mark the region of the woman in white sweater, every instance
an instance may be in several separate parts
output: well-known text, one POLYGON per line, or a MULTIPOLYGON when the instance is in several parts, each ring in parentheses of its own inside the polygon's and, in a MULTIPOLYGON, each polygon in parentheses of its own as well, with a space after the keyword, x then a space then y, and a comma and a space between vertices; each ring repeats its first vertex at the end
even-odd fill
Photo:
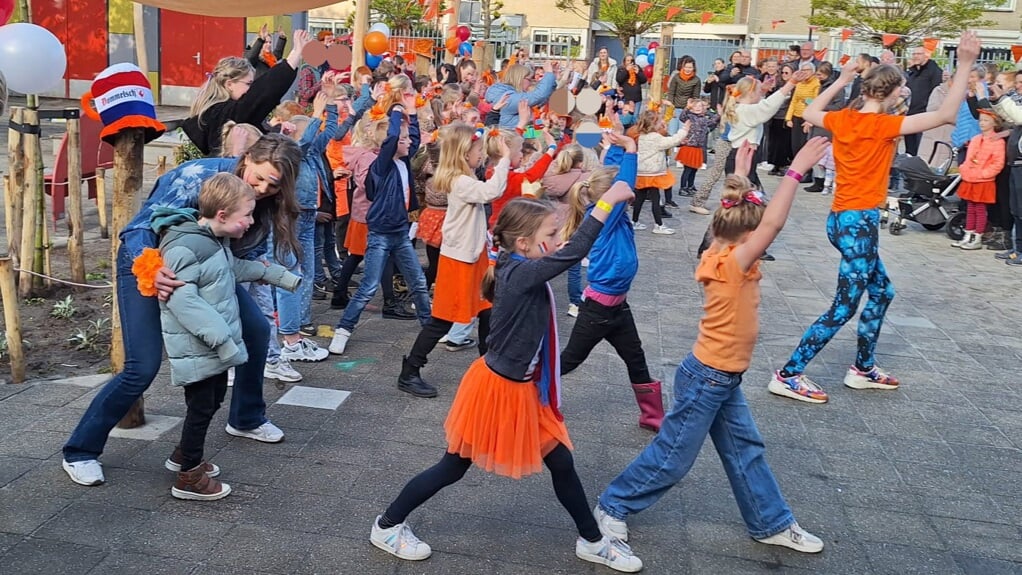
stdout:
POLYGON ((686 139, 690 130, 690 122, 686 122, 680 130, 672 136, 665 135, 667 131, 665 122, 656 110, 644 110, 634 128, 637 140, 638 173, 633 208, 633 225, 638 231, 647 227, 638 221, 643 204, 647 199, 651 202, 655 225, 652 233, 666 235, 675 234, 674 230, 663 225, 660 198, 661 190, 672 188, 675 182, 673 174, 668 170, 666 153, 686 139))
POLYGON ((597 57, 588 67, 585 80, 592 86, 597 83, 600 85, 599 90, 610 89, 616 89, 617 85, 616 78, 618 66, 616 61, 610 57, 607 48, 602 48, 597 52, 597 57))

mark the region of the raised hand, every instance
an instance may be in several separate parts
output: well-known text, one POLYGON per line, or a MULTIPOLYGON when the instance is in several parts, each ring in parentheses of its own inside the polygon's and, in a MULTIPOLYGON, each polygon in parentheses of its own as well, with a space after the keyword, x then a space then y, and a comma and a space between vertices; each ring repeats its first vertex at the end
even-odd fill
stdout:
POLYGON ((735 164, 734 173, 740 176, 747 177, 751 170, 753 158, 757 149, 746 140, 737 151, 735 157, 735 164))
POLYGON ((964 62, 967 67, 975 62, 978 57, 980 52, 981 44, 979 39, 975 32, 966 30, 962 35, 959 41, 956 52, 960 67, 964 62))
POLYGON ((505 92, 500 98, 493 106, 493 109, 498 111, 502 109, 509 103, 511 96, 511 92, 505 92))
POLYGON ((315 95, 313 102, 313 118, 322 118, 328 103, 333 100, 332 95, 328 94, 326 90, 322 90, 315 95))

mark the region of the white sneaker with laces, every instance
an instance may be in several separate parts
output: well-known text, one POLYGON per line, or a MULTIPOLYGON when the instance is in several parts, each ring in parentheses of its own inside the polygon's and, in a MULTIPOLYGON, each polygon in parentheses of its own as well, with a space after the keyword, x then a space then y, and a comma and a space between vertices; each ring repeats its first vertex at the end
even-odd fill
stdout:
POLYGON ((640 571, 643 566, 642 562, 632 551, 626 543, 618 539, 611 539, 605 536, 599 542, 590 542, 581 537, 576 540, 576 556, 583 560, 608 566, 616 571, 632 573, 640 571))
POLYGON ((573 303, 568 305, 567 311, 567 315, 571 317, 577 317, 579 312, 579 306, 573 303))
POLYGON ((674 229, 667 227, 663 225, 654 225, 652 232, 653 234, 664 235, 672 235, 676 233, 674 229))
POLYGON ((277 361, 267 361, 264 368, 264 378, 293 383, 302 381, 303 376, 293 368, 288 360, 281 356, 277 361))
POLYGON ((228 434, 233 436, 247 438, 266 443, 276 443, 281 442, 284 438, 284 432, 268 420, 257 428, 250 430, 240 430, 228 424, 225 429, 228 434))
POLYGON ((633 229, 641 231, 642 230, 646 230, 647 226, 646 225, 636 221, 634 222, 633 223, 633 229))
POLYGON ((626 522, 615 518, 606 513, 598 504, 594 509, 593 513, 601 533, 610 538, 624 541, 628 541, 628 528, 626 522))
POLYGON ((344 353, 347 343, 351 335, 351 332, 342 328, 337 328, 328 348, 329 353, 339 355, 344 353))
POLYGON ((295 361, 318 362, 326 359, 329 355, 328 351, 321 348, 313 341, 307 338, 303 338, 294 344, 284 344, 281 348, 281 358, 285 359, 290 362, 295 361))
POLYGON ((763 544, 783 546, 804 553, 818 553, 822 551, 824 547, 822 540, 810 533, 803 530, 796 522, 781 532, 766 538, 755 540, 763 544))
POLYGON ((233 387, 235 378, 235 369, 236 368, 232 367, 228 369, 227 376, 227 387, 233 387))
POLYGON ((373 545, 401 559, 416 561, 427 559, 431 554, 431 547, 417 538, 408 525, 404 522, 387 529, 379 527, 380 516, 377 516, 372 527, 370 541, 373 545))
POLYGON ((96 486, 105 482, 102 466, 98 460, 93 459, 75 462, 62 461, 62 467, 72 481, 80 485, 89 486, 96 486))

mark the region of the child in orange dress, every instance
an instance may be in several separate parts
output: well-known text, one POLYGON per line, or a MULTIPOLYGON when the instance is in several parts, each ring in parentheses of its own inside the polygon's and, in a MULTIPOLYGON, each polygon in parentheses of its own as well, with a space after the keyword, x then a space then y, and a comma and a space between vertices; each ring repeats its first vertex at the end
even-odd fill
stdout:
POLYGON ((965 160, 959 167, 962 183, 957 195, 965 201, 967 213, 965 225, 965 234, 962 239, 952 243, 951 246, 967 250, 982 250, 982 235, 986 232, 987 218, 987 206, 996 202, 996 190, 995 179, 1004 166, 1006 154, 1005 140, 996 134, 1002 124, 999 116, 990 109, 980 109, 979 122, 981 133, 972 138, 969 143, 965 160))
POLYGON ((379 548, 405 560, 424 560, 431 555, 431 547, 417 538, 404 519, 443 488, 460 480, 473 463, 487 471, 516 479, 541 471, 543 463, 550 469, 556 496, 572 517, 580 534, 575 545, 577 557, 625 572, 638 572, 643 564, 624 543, 601 535, 574 467, 569 436, 560 412, 557 330, 553 294, 548 282, 582 259, 589 251, 615 204, 629 201, 634 195, 627 185, 620 182, 607 191, 564 248, 551 254, 559 236, 555 212, 549 202, 528 198, 516 198, 506 206, 494 229, 494 244, 501 250, 482 287, 493 303, 492 326, 487 354, 475 361, 463 377, 445 423, 448 447, 440 462, 413 478, 372 526, 370 541, 379 548))

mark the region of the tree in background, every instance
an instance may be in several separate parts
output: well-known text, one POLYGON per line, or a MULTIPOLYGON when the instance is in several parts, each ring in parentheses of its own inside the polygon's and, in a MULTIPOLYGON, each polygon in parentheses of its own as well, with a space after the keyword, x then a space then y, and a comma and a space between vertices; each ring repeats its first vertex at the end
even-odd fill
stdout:
POLYGON ((702 12, 711 12, 715 14, 714 19, 721 18, 730 23, 733 19, 735 0, 695 0, 686 2, 682 0, 650 0, 646 3, 635 0, 556 0, 555 5, 558 9, 575 14, 586 20, 591 18, 600 22, 621 42, 623 48, 627 50, 632 39, 645 34, 660 24, 668 22, 700 22, 702 12), (648 8, 640 12, 639 4, 650 4, 648 8))

